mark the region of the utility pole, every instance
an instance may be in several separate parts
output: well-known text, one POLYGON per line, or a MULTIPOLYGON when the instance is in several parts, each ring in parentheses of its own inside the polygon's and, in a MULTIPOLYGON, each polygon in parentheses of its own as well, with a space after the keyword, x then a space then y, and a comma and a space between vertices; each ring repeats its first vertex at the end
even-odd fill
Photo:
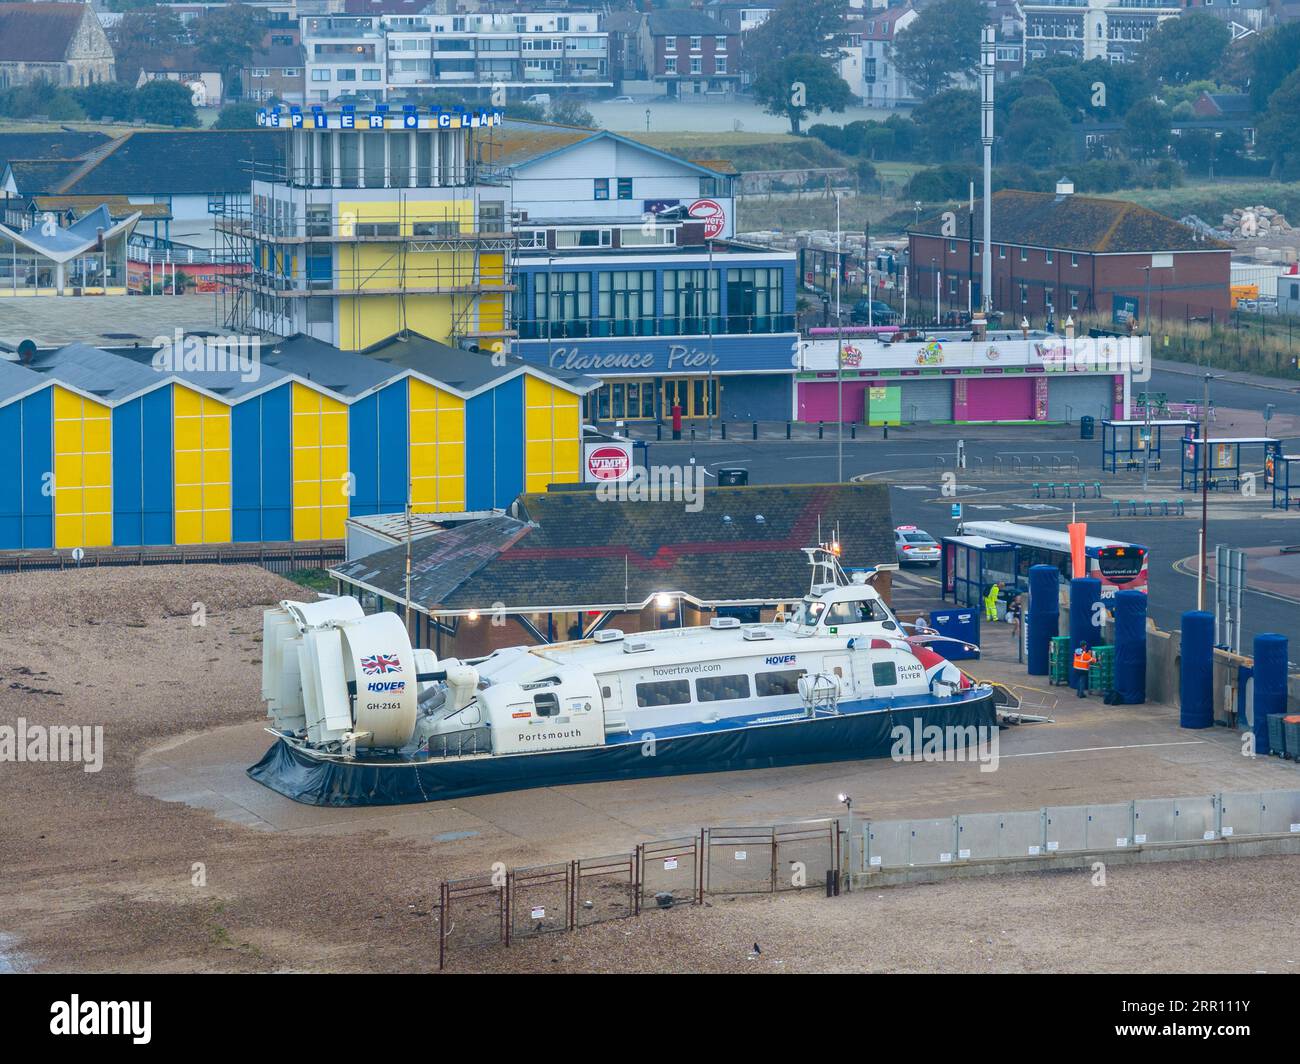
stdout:
POLYGON ((835 194, 836 210, 836 303, 837 325, 837 482, 843 483, 843 329, 841 299, 841 280, 843 269, 841 254, 841 239, 840 198, 837 190, 835 194))
POLYGON ((1211 380, 1217 376, 1206 372, 1203 381, 1202 433, 1201 443, 1203 456, 1201 484, 1202 510, 1199 543, 1197 606, 1198 610, 1204 610, 1207 560, 1208 492, 1210 452, 1209 435, 1209 393, 1211 380))
POLYGON ((981 304, 985 312, 993 310, 992 294, 991 195, 992 150, 994 141, 994 86, 995 64, 995 31, 993 26, 987 24, 983 27, 980 54, 981 115, 981 141, 983 148, 983 250, 981 304))

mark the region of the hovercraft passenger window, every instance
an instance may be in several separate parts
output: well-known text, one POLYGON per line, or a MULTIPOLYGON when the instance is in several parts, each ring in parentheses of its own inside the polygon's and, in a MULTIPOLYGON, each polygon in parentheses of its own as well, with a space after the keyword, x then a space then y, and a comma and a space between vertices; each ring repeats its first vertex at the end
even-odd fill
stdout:
POLYGON ((534 696, 535 713, 539 716, 546 717, 559 715, 560 708, 557 696, 553 693, 545 693, 534 696))
POLYGON ((750 697, 750 689, 749 676, 745 674, 703 678, 696 679, 696 698, 700 702, 735 700, 750 697))
POLYGON ((852 601, 835 603, 831 606, 825 623, 829 626, 834 626, 877 621, 882 619, 883 614, 877 611, 874 601, 852 601))
POLYGON ((781 695, 792 695, 798 693, 798 680, 807 671, 802 669, 759 673, 755 675, 755 693, 757 697, 771 697, 781 695))
POLYGON ((677 680, 641 683, 636 684, 637 704, 639 708, 651 708, 690 703, 691 697, 689 680, 677 680))
POLYGON ((879 661, 872 663, 873 684, 878 687, 891 686, 897 684, 897 674, 895 661, 879 661))

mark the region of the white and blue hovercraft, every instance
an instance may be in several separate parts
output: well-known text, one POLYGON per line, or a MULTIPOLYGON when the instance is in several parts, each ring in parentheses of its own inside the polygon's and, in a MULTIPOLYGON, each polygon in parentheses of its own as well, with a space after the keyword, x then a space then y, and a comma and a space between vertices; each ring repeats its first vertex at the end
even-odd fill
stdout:
POLYGON ((287 601, 264 615, 263 692, 276 741, 248 775, 276 791, 305 804, 341 806, 415 803, 544 786, 883 757, 890 754, 894 727, 996 728, 994 690, 971 680, 927 645, 939 637, 906 631, 864 575, 848 580, 831 550, 808 547, 813 586, 785 622, 746 625, 733 618, 716 618, 707 626, 632 634, 610 629, 578 641, 503 649, 470 664, 412 647, 400 618, 391 612, 366 616, 355 598, 334 598, 308 604, 287 601))

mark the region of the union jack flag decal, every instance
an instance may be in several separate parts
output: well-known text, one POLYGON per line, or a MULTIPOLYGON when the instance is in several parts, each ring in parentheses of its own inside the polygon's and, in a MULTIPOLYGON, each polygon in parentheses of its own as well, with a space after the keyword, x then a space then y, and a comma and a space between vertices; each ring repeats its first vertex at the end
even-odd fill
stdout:
POLYGON ((366 675, 382 675, 392 673, 400 673, 402 669, 396 654, 376 654, 361 658, 360 663, 366 675))

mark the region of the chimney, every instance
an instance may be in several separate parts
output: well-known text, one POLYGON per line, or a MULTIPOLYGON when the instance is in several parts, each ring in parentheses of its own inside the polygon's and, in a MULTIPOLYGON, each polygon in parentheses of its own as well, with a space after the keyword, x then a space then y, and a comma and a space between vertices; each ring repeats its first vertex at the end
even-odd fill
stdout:
POLYGON ((1060 202, 1065 198, 1074 194, 1074 186, 1072 181, 1065 177, 1061 177, 1056 184, 1056 202, 1060 202))

